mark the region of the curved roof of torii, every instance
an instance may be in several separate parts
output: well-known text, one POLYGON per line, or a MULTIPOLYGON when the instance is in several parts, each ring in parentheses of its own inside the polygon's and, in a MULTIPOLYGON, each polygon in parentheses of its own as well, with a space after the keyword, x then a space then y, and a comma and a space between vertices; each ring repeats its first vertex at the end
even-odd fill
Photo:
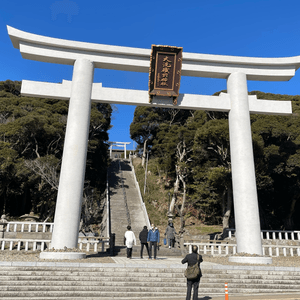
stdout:
MULTIPOLYGON (((96 68, 111 69, 128 71, 149 72, 151 50, 147 49, 107 45, 74 41, 48 37, 34 34, 26 32, 7 26, 8 33, 10 37, 14 47, 20 49, 23 58, 40 61, 63 64, 74 64, 74 61, 79 58, 85 58, 93 61, 96 68)), ((300 56, 276 58, 266 58, 214 55, 183 52, 182 71, 182 76, 189 76, 219 78, 227 78, 232 72, 241 72, 247 74, 247 79, 252 80, 275 81, 285 81, 291 79, 300 65, 300 56)))

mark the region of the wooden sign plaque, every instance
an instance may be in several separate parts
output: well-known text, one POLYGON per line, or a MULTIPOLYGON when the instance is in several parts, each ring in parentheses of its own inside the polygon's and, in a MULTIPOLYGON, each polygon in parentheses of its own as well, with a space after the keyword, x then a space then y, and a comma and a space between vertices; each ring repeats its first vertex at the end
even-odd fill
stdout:
POLYGON ((181 77, 182 55, 182 47, 160 46, 152 45, 152 50, 150 59, 149 82, 149 87, 150 103, 152 100, 153 96, 160 96, 169 97, 173 98, 173 104, 177 105, 177 98, 179 95, 180 81, 181 77))

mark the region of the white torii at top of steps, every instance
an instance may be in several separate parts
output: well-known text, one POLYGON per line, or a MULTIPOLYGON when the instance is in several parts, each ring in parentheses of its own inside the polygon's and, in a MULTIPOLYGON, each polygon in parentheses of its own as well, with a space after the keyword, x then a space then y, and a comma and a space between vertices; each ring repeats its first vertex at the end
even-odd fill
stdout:
MULTIPOLYGON (((10 37, 14 47, 20 49, 23 58, 39 61, 73 65, 76 60, 82 58, 90 60, 96 68, 143 72, 148 73, 151 50, 147 49, 116 46, 82 42, 53 38, 29 33, 7 26, 8 33, 10 37)), ((282 81, 286 81, 292 78, 300 65, 300 56, 291 57, 271 58, 245 57, 191 53, 184 52, 183 55, 181 76, 188 76, 222 78, 227 79, 230 74, 238 72, 246 74, 248 80, 282 81)))
MULTIPOLYGON (((111 88, 106 88, 102 87, 102 83, 93 83, 92 94, 92 101, 109 103, 138 105, 149 106, 159 106, 185 109, 200 110, 222 111, 229 112, 231 107, 230 97, 227 93, 222 93, 218 96, 214 96, 187 94, 180 94, 177 100, 177 106, 174 106, 172 99, 160 97, 154 97, 152 103, 149 103, 148 91, 111 88)), ((24 80, 22 82, 21 94, 25 96, 30 96, 52 98, 66 100, 70 100, 72 82, 70 81, 63 80, 62 84, 40 82, 24 80)), ((257 99, 256 95, 249 95, 248 97, 250 113, 263 114, 290 115, 292 111, 291 101, 263 100, 257 99)))
POLYGON ((120 144, 122 146, 127 144, 131 144, 131 142, 119 142, 109 141, 108 144, 120 144))

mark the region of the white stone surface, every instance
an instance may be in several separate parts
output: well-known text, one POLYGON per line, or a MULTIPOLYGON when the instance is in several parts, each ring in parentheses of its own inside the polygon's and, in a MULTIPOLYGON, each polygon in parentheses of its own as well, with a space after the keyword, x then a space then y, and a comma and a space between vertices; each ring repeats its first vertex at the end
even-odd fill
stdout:
POLYGON ((54 229, 52 237, 51 247, 56 249, 73 248, 77 248, 83 189, 85 173, 89 126, 90 122, 91 100, 91 95, 94 69, 93 63, 85 59, 80 59, 75 62, 73 73, 72 85, 67 124, 60 177, 54 223, 54 229))
POLYGON ((40 258, 43 259, 65 259, 69 260, 84 259, 86 258, 86 253, 76 252, 45 252, 45 251, 40 253, 40 258))
POLYGON ((233 195, 237 245, 237 253, 241 252, 262 255, 262 247, 260 231, 260 223, 257 196, 255 172, 252 141, 250 118, 248 100, 247 82, 246 75, 242 73, 232 73, 227 80, 227 88, 231 101, 231 109, 229 113, 229 125, 230 147, 232 175, 233 195))
MULTIPOLYGON (((8 33, 15 48, 19 48, 23 58, 34 60, 47 62, 73 65, 75 60, 79 58, 84 58, 94 62, 94 67, 99 68, 142 72, 149 73, 150 57, 151 50, 147 49, 124 47, 82 42, 53 38, 29 33, 7 26, 8 33)), ((219 78, 227 78, 231 73, 238 72, 246 73, 248 80, 284 81, 291 79, 300 65, 300 56, 283 58, 266 58, 244 57, 188 53, 184 52, 182 64, 182 76, 189 76, 219 78)))
POLYGON ((272 264, 272 259, 271 257, 249 256, 230 256, 229 258, 229 262, 243 263, 254 264, 272 264))
MULTIPOLYGON (((97 102, 101 102, 117 104, 126 104, 146 106, 157 106, 164 107, 169 106, 173 108, 173 100, 160 97, 154 97, 152 103, 149 103, 149 96, 148 91, 111 88, 106 88, 102 87, 102 83, 93 83, 92 97, 92 101, 97 102)), ((202 110, 223 111, 230 112, 231 106, 229 94, 222 93, 218 96, 215 96, 188 94, 180 94, 178 98, 176 108, 187 109, 202 110)), ((22 82, 21 94, 25 96, 31 96, 53 98, 65 100, 69 100, 71 91, 71 81, 63 80, 62 84, 49 83, 24 80, 22 82)), ((265 114, 288 115, 292 114, 292 108, 291 101, 261 100, 257 99, 256 95, 248 96, 250 114, 251 113, 265 114)))

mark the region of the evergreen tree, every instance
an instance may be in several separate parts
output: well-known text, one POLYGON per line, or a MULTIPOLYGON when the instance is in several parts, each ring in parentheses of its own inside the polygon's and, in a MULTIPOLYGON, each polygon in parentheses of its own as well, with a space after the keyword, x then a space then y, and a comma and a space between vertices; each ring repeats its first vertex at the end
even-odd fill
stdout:
MULTIPOLYGON (((68 110, 68 101, 25 97, 20 97, 20 89, 21 83, 8 80, 0 83, 0 174, 1 178, 0 187, 0 210, 13 216, 17 216, 27 213, 31 210, 40 215, 41 220, 53 217, 54 210, 57 193, 60 168, 68 110)), ((107 132, 110 127, 112 109, 109 104, 98 104, 92 103, 88 149, 83 212, 88 211, 84 206, 92 206, 90 199, 99 200, 105 188, 107 164, 108 166, 107 144, 108 136, 107 132)), ((93 212, 89 212, 86 219, 93 220, 93 212)))

